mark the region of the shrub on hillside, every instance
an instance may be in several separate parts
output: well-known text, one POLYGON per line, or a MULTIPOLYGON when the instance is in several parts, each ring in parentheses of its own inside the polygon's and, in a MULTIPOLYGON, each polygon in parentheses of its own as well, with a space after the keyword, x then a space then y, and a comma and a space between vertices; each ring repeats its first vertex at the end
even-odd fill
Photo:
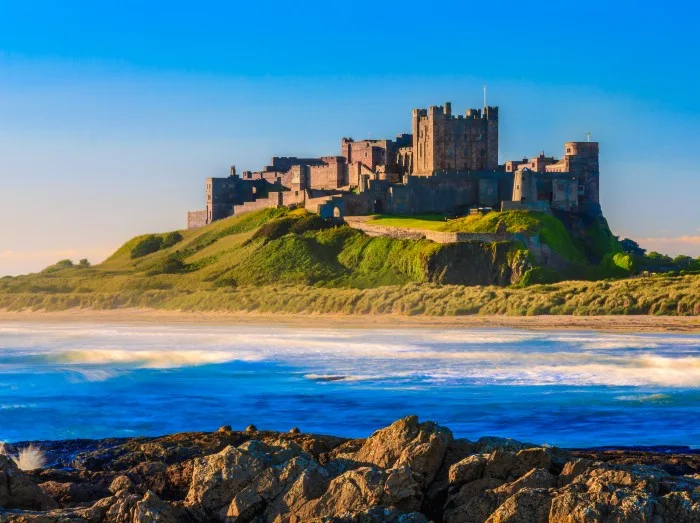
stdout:
POLYGON ((54 264, 47 267, 41 272, 45 273, 49 273, 65 269, 69 269, 74 267, 73 262, 69 259, 64 259, 59 261, 54 264))
POLYGON ((148 255, 163 249, 171 247, 183 239, 182 235, 179 232, 175 231, 161 235, 149 235, 140 240, 131 250, 130 255, 131 259, 134 259, 148 255))
POLYGON ((135 259, 156 252, 161 249, 162 244, 162 240, 159 236, 153 235, 148 235, 137 243, 131 251, 130 255, 132 259, 135 259))
POLYGON ((549 284, 558 282, 562 279, 558 272, 553 269, 546 267, 533 267, 526 271, 519 283, 524 286, 539 284, 549 284))
POLYGON ((171 254, 154 265, 147 273, 147 275, 152 276, 160 274, 174 274, 183 272, 187 269, 187 265, 175 254, 171 254))
POLYGON ((174 232, 167 233, 163 236, 161 248, 168 248, 174 245, 183 239, 183 237, 180 232, 176 231, 172 231, 174 232))
POLYGON ((298 219, 291 227, 289 231, 298 234, 303 234, 304 232, 321 230, 333 227, 335 225, 332 221, 321 218, 318 214, 311 214, 298 219))
POLYGON ((252 241, 259 239, 263 239, 265 242, 277 239, 288 234, 297 220, 290 218, 282 218, 278 219, 272 220, 262 225, 249 240, 252 241))

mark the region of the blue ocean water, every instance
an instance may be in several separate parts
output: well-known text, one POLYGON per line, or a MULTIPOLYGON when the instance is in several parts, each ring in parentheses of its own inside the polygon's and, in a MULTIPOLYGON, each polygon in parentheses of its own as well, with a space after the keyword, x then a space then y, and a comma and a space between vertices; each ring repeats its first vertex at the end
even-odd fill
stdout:
POLYGON ((491 329, 318 329, 278 326, 132 325, 0 323, 0 441, 151 435, 193 430, 214 430, 225 424, 240 430, 252 423, 260 429, 287 430, 296 425, 304 431, 361 437, 409 413, 449 426, 458 437, 477 438, 488 434, 568 447, 611 445, 687 445, 700 448, 700 336, 687 334, 614 334, 594 332, 491 329))

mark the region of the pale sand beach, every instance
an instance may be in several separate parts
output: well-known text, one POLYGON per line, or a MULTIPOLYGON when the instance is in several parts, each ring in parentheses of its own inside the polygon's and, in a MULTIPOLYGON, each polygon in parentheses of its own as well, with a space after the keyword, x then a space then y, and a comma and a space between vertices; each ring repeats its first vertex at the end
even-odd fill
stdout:
POLYGON ((0 311, 0 322, 86 322, 142 324, 166 324, 258 325, 265 324, 288 325, 300 328, 452 328, 491 328, 502 327, 518 329, 552 330, 565 329, 634 332, 700 332, 700 316, 654 316, 640 315, 618 316, 580 316, 558 315, 525 316, 477 315, 442 317, 385 315, 353 315, 283 314, 205 312, 167 311, 148 309, 129 309, 107 310, 75 309, 60 312, 26 311, 16 312, 0 311))

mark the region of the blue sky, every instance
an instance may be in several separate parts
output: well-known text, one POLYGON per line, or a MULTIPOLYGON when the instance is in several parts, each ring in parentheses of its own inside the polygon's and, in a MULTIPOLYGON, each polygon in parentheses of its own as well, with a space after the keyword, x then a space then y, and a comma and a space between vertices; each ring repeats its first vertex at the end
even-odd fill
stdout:
POLYGON ((540 153, 561 155, 564 141, 584 138, 588 130, 601 144, 601 201, 614 232, 635 238, 646 247, 664 252, 700 255, 700 150, 699 44, 695 35, 700 6, 696 3, 624 2, 432 2, 427 12, 425 2, 280 3, 182 2, 0 2, 0 275, 37 270, 63 257, 99 260, 132 235, 183 227, 186 211, 204 207, 204 177, 224 175, 233 162, 241 169, 261 167, 273 155, 337 155, 341 136, 386 137, 410 130, 410 109, 452 101, 455 111, 481 105, 483 83, 488 85, 489 103, 501 106, 500 161, 540 153))

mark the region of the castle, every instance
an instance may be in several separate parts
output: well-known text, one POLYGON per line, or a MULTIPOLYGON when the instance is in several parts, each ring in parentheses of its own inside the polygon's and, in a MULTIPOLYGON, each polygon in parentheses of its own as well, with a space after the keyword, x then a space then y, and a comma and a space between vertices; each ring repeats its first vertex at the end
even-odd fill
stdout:
POLYGON ((260 171, 238 173, 233 165, 228 177, 206 179, 206 209, 188 213, 188 228, 198 227, 236 214, 269 207, 302 206, 325 217, 382 213, 407 215, 429 213, 458 214, 474 209, 528 209, 548 212, 555 210, 600 217, 598 142, 566 142, 563 159, 543 155, 498 163, 498 107, 486 106, 482 109, 469 109, 462 115, 453 114, 451 104, 412 110, 412 134, 401 134, 394 139, 360 140, 341 138, 340 155, 314 158, 276 157, 260 171))

